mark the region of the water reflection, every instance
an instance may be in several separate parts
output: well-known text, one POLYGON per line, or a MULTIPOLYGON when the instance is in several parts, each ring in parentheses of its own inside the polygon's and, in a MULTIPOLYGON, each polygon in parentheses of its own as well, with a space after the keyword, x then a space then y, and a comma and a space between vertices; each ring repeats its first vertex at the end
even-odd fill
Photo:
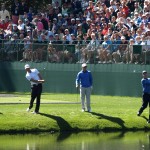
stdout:
POLYGON ((66 132, 68 133, 56 133, 52 134, 48 133, 40 134, 35 134, 7 135, 0 135, 0 150, 150 150, 150 132, 126 132, 120 133, 122 132, 110 133, 102 133, 104 132, 97 133, 85 132, 75 133, 71 133, 73 134, 66 132))

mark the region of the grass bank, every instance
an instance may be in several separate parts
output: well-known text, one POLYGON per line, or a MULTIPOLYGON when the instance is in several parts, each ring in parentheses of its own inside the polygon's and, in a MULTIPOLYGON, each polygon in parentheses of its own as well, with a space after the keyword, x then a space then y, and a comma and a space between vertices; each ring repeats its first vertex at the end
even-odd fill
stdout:
POLYGON ((139 118, 136 114, 141 105, 141 98, 129 97, 106 96, 92 95, 91 100, 92 113, 85 112, 81 112, 81 106, 79 98, 79 95, 75 94, 43 94, 41 102, 40 114, 35 115, 30 112, 26 112, 30 98, 30 94, 22 94, 18 93, 14 95, 9 95, 5 94, 0 96, 0 133, 25 132, 38 132, 69 131, 125 131, 150 130, 150 124, 147 124, 148 114, 148 107, 139 118))

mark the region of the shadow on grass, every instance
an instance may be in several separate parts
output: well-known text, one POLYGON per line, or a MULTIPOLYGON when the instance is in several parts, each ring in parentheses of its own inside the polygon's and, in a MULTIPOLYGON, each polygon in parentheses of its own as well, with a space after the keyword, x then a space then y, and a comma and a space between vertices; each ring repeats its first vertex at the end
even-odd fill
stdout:
POLYGON ((108 116, 103 114, 92 112, 90 113, 97 116, 99 116, 101 118, 106 119, 112 122, 119 124, 122 128, 123 129, 127 128, 124 126, 124 124, 125 122, 121 119, 117 117, 108 116))
POLYGON ((57 141, 61 141, 64 140, 69 137, 72 133, 70 132, 64 132, 67 131, 71 131, 72 129, 72 128, 69 124, 69 123, 59 116, 56 116, 48 114, 42 113, 38 113, 41 115, 52 119, 56 120, 61 132, 60 133, 58 137, 57 136, 57 141))
POLYGON ((69 124, 69 123, 59 116, 49 115, 51 114, 40 113, 40 115, 50 118, 56 120, 58 125, 60 129, 60 131, 65 131, 72 130, 72 128, 69 124))
POLYGON ((2 115, 4 114, 0 112, 1 116, 2 115))

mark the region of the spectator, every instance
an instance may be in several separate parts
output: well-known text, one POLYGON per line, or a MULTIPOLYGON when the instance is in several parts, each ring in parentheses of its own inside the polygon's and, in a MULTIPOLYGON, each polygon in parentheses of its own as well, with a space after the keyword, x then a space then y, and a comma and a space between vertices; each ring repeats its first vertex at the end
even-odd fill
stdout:
POLYGON ((84 52, 87 58, 86 64, 87 63, 93 63, 95 60, 95 56, 97 56, 98 49, 99 43, 99 42, 96 38, 96 37, 95 33, 92 33, 91 35, 91 39, 89 43, 85 49, 84 52))
POLYGON ((127 3, 127 5, 131 13, 133 13, 135 9, 134 5, 135 1, 133 0, 128 0, 127 3))
POLYGON ((56 50, 53 46, 53 45, 49 43, 47 50, 48 54, 48 62, 53 63, 59 63, 60 61, 59 55, 56 50))
POLYGON ((18 28, 19 30, 24 29, 25 31, 25 25, 22 20, 18 20, 18 28))
POLYGON ((29 61, 34 61, 34 58, 32 48, 31 42, 29 38, 30 37, 26 37, 25 39, 24 37, 23 43, 24 47, 23 48, 23 59, 19 61, 22 61, 20 62, 29 61))
POLYGON ((68 29, 65 29, 66 40, 70 43, 72 42, 71 34, 70 34, 68 29))
POLYGON ((1 20, 0 21, 0 29, 4 30, 8 28, 7 27, 5 23, 5 20, 3 19, 1 20))
POLYGON ((102 43, 101 47, 99 51, 99 59, 100 59, 99 63, 112 63, 112 52, 113 54, 112 47, 112 43, 110 39, 109 39, 107 35, 104 36, 104 41, 102 43))
POLYGON ((48 20, 45 15, 46 14, 39 14, 38 17, 40 18, 38 18, 41 22, 43 25, 43 29, 48 30, 48 20))
POLYGON ((2 4, 0 14, 0 19, 5 21, 5 20, 7 16, 10 20, 10 14, 8 10, 7 11, 4 4, 2 4))
POLYGON ((11 6, 11 8, 12 20, 14 24, 18 24, 19 16, 19 11, 20 5, 18 1, 19 0, 14 0, 14 1, 11 6))
POLYGON ((19 8, 19 19, 23 21, 24 13, 28 13, 29 11, 29 9, 27 5, 26 0, 21 0, 21 2, 19 8))
POLYGON ((121 35, 121 41, 117 51, 113 53, 113 57, 115 62, 117 63, 121 62, 122 63, 128 63, 129 61, 129 54, 128 47, 128 43, 123 35, 122 37, 121 35))

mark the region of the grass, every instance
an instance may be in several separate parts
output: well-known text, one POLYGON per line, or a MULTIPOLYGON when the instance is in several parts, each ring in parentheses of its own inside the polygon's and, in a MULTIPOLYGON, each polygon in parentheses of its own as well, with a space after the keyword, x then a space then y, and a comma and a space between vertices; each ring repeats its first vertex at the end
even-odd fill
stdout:
POLYGON ((70 131, 74 131, 72 132, 79 131, 129 131, 146 130, 150 130, 150 124, 147 124, 148 114, 149 116, 148 107, 139 118, 136 114, 141 105, 141 97, 127 97, 111 96, 107 96, 91 95, 91 101, 92 113, 85 112, 81 112, 81 105, 79 102, 79 95, 75 94, 56 94, 50 93, 52 94, 43 93, 41 101, 40 114, 35 115, 30 112, 26 112, 26 108, 27 108, 29 104, 30 94, 28 93, 16 93, 7 97, 7 95, 0 97, 0 133, 27 132, 39 132, 70 131))

